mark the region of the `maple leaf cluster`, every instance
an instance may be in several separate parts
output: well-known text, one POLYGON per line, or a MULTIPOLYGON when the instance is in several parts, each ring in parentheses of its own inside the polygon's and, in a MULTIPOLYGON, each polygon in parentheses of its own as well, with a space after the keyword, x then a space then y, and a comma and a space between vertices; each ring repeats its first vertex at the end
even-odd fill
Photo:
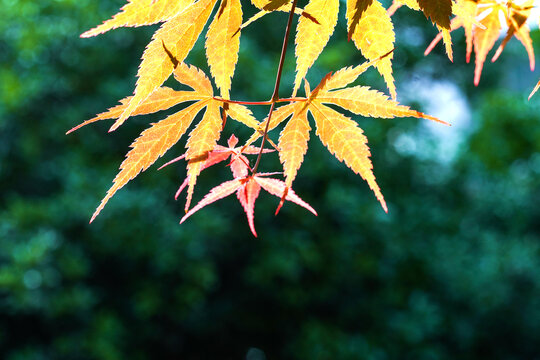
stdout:
MULTIPOLYGON (((526 23, 533 7, 534 0, 513 1, 481 0, 459 0, 454 5, 454 12, 456 16, 451 21, 450 31, 463 27, 465 31, 466 41, 466 63, 470 61, 471 54, 474 47, 475 60, 474 84, 479 85, 482 69, 488 54, 494 46, 498 39, 504 22, 508 28, 505 36, 492 58, 492 63, 498 59, 509 40, 514 37, 520 41, 527 51, 531 71, 534 71, 535 64, 534 51, 529 28, 526 23)), ((425 50, 426 56, 440 40, 443 34, 439 34, 425 50)))
POLYGON ((119 13, 80 36, 91 37, 116 28, 161 24, 144 50, 133 95, 120 100, 120 104, 73 128, 69 132, 96 121, 114 119, 110 131, 114 131, 130 117, 158 112, 186 102, 183 109, 151 125, 133 142, 109 190, 91 218, 92 222, 113 195, 141 172, 146 170, 178 142, 189 131, 184 154, 169 163, 185 160, 187 174, 175 198, 187 187, 184 220, 208 204, 235 193, 247 216, 251 231, 256 235, 254 224, 254 207, 261 188, 281 199, 278 210, 285 200, 299 204, 315 214, 315 210, 294 193, 292 186, 306 155, 313 125, 320 140, 334 156, 366 181, 386 212, 387 205, 375 178, 366 136, 356 122, 335 107, 362 117, 388 118, 413 117, 445 122, 397 103, 392 67, 395 34, 391 16, 402 5, 425 14, 441 32, 427 50, 428 53, 442 38, 448 55, 452 59, 451 31, 463 26, 467 40, 467 61, 474 45, 476 60, 475 83, 479 80, 485 58, 497 39, 501 28, 499 13, 503 14, 508 26, 508 33, 495 55, 495 60, 511 37, 515 37, 525 45, 534 68, 534 56, 526 22, 532 6, 532 0, 519 5, 513 1, 477 0, 397 0, 387 9, 377 0, 347 0, 345 14, 347 25, 346 39, 350 40, 368 61, 362 65, 346 67, 325 76, 313 90, 304 78, 326 46, 338 22, 340 0, 310 0, 304 8, 296 7, 296 0, 252 0, 250 6, 255 6, 259 11, 249 19, 244 19, 241 0, 221 0, 217 7, 217 0, 129 0, 119 13), (251 23, 275 12, 288 12, 289 16, 274 92, 269 101, 242 101, 230 99, 231 85, 238 59, 241 35, 251 23), (226 163, 230 168, 233 178, 215 186, 196 206, 190 207, 194 189, 202 171, 217 163, 226 163), (278 93, 288 37, 294 15, 298 18, 295 37, 296 72, 290 98, 279 98, 278 93), (211 76, 184 61, 211 18, 206 35, 205 50, 211 76), (227 147, 218 144, 229 118, 252 130, 252 134, 241 147, 233 133, 229 138, 227 147), (390 96, 366 86, 352 85, 370 66, 375 67, 385 81, 390 96), (269 174, 257 172, 261 157, 276 150, 283 168, 281 172, 269 174), (270 106, 268 116, 260 122, 254 117, 247 105, 270 106), (162 85, 171 75, 181 84, 188 86, 191 90, 176 90, 162 85), (282 129, 276 142, 272 141, 269 133, 278 128, 282 129), (305 97, 296 95, 303 82, 305 97), (251 166, 247 155, 256 157, 255 166, 251 166), (265 141, 272 145, 273 149, 264 149, 265 141), (282 174, 283 180, 267 177, 282 174), (200 112, 202 120, 193 123, 200 112), (262 138, 260 145, 252 145, 262 138))

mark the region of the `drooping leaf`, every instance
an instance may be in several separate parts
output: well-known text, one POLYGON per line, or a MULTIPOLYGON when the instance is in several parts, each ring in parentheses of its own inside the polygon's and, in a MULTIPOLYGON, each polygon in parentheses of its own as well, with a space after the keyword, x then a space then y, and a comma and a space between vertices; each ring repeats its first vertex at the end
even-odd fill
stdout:
MULTIPOLYGON (((492 58, 492 62, 496 61, 511 38, 515 37, 524 45, 529 57, 530 67, 532 71, 535 65, 534 50, 526 22, 530 15, 534 0, 527 0, 523 2, 508 1, 504 4, 499 1, 491 0, 476 1, 470 0, 454 0, 453 9, 456 16, 451 22, 451 31, 463 26, 465 30, 467 48, 466 53, 466 61, 469 62, 474 44, 475 60, 475 71, 474 84, 478 85, 487 54, 493 47, 499 36, 502 27, 501 22, 501 16, 505 18, 508 29, 505 37, 492 58)), ((425 51, 426 56, 437 43, 444 36, 441 32, 431 43, 425 51)))

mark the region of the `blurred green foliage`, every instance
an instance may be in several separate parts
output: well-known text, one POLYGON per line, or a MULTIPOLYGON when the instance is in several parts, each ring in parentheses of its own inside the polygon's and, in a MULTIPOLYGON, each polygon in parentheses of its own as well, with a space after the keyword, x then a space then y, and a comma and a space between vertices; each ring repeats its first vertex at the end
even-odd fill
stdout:
MULTIPOLYGON (((398 37, 395 62, 398 92, 421 108, 422 101, 406 93, 414 81, 452 81, 469 100, 471 122, 435 132, 413 119, 383 120, 356 118, 370 139, 376 176, 389 204, 389 214, 385 215, 364 182, 331 156, 315 138, 295 184, 296 191, 319 211, 317 219, 301 208, 288 204, 277 217, 272 216, 278 199, 263 195, 256 207, 257 240, 251 236, 243 213, 235 199, 222 200, 178 226, 183 206, 171 199, 185 172, 177 165, 157 172, 152 168, 119 192, 91 226, 88 219, 106 191, 133 138, 152 121, 161 117, 133 118, 112 135, 106 133, 109 124, 97 124, 65 137, 65 130, 103 110, 132 92, 139 58, 153 29, 119 29, 94 39, 79 39, 77 35, 114 14, 123 1, 57 1, 1 0, 2 18, 0 25, 0 255, 0 358, 10 360, 43 359, 415 359, 534 359, 540 352, 540 136, 538 99, 524 100, 531 84, 515 81, 528 76, 523 50, 513 40, 498 64, 487 64, 480 88, 472 89, 472 65, 464 65, 462 33, 455 34, 456 64, 448 63, 441 48, 425 59, 420 55, 435 30, 421 15, 399 10, 395 20, 398 37), (441 144, 448 136, 460 143, 455 154, 445 154, 441 144)), ((265 99, 271 94, 285 14, 275 14, 248 28, 242 38, 241 57, 231 96, 244 99, 265 99)), ((363 61, 351 43, 347 43, 342 24, 308 78, 315 84, 326 72, 363 61)), ((201 180, 197 199, 228 175, 226 169, 211 169, 201 180)), ((384 83, 372 70, 360 81, 384 90, 384 83)), ((201 41, 189 58, 195 65, 204 63, 201 41)), ((291 84, 294 64, 288 61, 283 84, 291 84)), ((278 161, 274 156, 263 167, 274 172, 278 161)), ((165 161, 177 155, 173 149, 165 161)))

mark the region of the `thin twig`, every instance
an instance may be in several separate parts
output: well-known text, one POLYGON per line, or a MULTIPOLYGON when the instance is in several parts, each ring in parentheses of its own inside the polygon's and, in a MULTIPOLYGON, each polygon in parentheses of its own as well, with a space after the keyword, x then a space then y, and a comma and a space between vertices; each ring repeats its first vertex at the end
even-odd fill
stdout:
POLYGON ((268 136, 268 131, 271 118, 275 105, 279 97, 279 89, 283 68, 288 42, 289 35, 292 22, 296 6, 297 0, 293 0, 289 14, 289 16, 285 33, 280 57, 274 90, 271 100, 271 105, 268 116, 268 120, 265 129, 258 156, 255 164, 253 168, 253 174, 256 174, 261 157, 263 152, 264 146, 268 136))
POLYGON ((271 101, 246 101, 230 100, 215 96, 216 97, 213 97, 214 100, 223 102, 224 103, 240 104, 245 105, 269 105, 273 102, 271 101))
POLYGON ((263 101, 251 101, 235 100, 225 99, 218 96, 214 96, 213 99, 224 103, 228 103, 246 105, 270 105, 274 102, 297 102, 306 101, 307 99, 302 97, 286 98, 279 98, 274 101, 273 100, 263 101))

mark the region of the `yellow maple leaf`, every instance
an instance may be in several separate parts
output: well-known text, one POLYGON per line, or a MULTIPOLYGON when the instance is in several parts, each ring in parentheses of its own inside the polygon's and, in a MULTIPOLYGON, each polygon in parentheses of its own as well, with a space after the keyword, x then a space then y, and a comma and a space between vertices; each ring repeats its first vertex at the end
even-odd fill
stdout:
POLYGON ((477 85, 479 84, 482 68, 488 53, 491 50, 499 36, 501 25, 499 19, 499 14, 501 7, 498 3, 494 3, 489 7, 483 10, 487 15, 480 21, 482 25, 484 25, 485 29, 475 28, 473 42, 475 53, 475 65, 474 84, 477 85))
MULTIPOLYGON (((456 3, 451 0, 394 0, 394 1, 388 12, 391 15, 403 4, 414 10, 420 11, 421 10, 427 18, 431 18, 432 21, 436 26, 440 32, 437 38, 437 42, 431 44, 429 50, 425 50, 428 54, 439 40, 443 40, 448 58, 453 62, 453 56, 451 36, 450 33, 452 29, 452 26, 450 18, 453 13, 453 9, 456 7, 456 3)), ((465 0, 456 0, 460 2, 465 0)))
MULTIPOLYGON (((143 102, 139 106, 132 114, 134 116, 148 114, 164 110, 181 103, 189 101, 198 100, 200 96, 191 91, 177 91, 167 87, 160 87, 150 96, 143 102)), ((99 114, 94 118, 87 120, 71 129, 65 134, 68 134, 84 126, 98 121, 118 118, 123 112, 131 99, 131 97, 127 97, 119 101, 122 104, 111 108, 107 111, 99 114)))
POLYGON ((534 50, 531 38, 530 37, 530 32, 526 22, 530 15, 534 2, 533 0, 529 0, 519 6, 510 1, 505 9, 504 7, 503 10, 508 28, 507 33, 492 59, 492 62, 496 61, 504 49, 509 40, 514 36, 523 44, 528 54, 531 71, 534 71, 535 63, 534 50))
MULTIPOLYGON (((383 55, 389 53, 394 47, 395 36, 392 22, 385 9, 377 0, 347 0, 347 22, 350 36, 364 57, 371 61, 379 58, 383 55), (357 14, 362 10, 360 15, 357 14)), ((391 53, 374 65, 384 78, 393 99, 397 98, 392 71, 392 63, 393 53, 391 53)))
POLYGON ((237 61, 240 44, 240 33, 237 31, 240 27, 242 23, 242 10, 240 0, 222 0, 221 5, 217 14, 209 27, 206 37, 206 53, 211 74, 214 78, 223 98, 229 99, 229 93, 231 86, 231 82, 237 61))
POLYGON ((430 119, 439 122, 443 122, 438 119, 409 108, 408 106, 401 105, 395 101, 390 99, 384 94, 364 86, 357 86, 349 88, 326 92, 320 92, 315 101, 323 103, 331 103, 339 106, 356 114, 368 117, 386 118, 403 117, 414 117, 430 119))
POLYGON ((251 0, 252 4, 256 7, 261 10, 264 10, 269 12, 277 10, 282 11, 290 11, 290 6, 291 0, 251 0))
POLYGON ((202 95, 209 97, 213 97, 213 88, 209 78, 205 75, 203 71, 196 67, 183 63, 179 63, 175 68, 173 74, 175 79, 180 83, 188 86, 192 88, 197 94, 202 95))
POLYGON ((305 17, 301 17, 297 28, 297 32, 295 40, 295 52, 297 59, 296 74, 293 92, 294 97, 300 85, 308 70, 313 64, 328 42, 336 26, 339 7, 339 0, 311 0, 304 10, 317 20, 317 23, 310 19, 305 17))
POLYGON ((146 25, 151 25, 159 22, 166 21, 193 3, 193 0, 129 0, 127 4, 121 8, 121 12, 113 16, 113 18, 106 21, 102 24, 81 34, 83 38, 95 36, 97 35, 119 27, 134 27, 146 25))
MULTIPOLYGON (((270 123, 268 126, 268 130, 269 132, 275 128, 284 121, 291 116, 294 111, 295 103, 291 103, 280 107, 273 111, 270 123)), ((264 130, 267 126, 268 118, 265 118, 260 124, 256 130, 246 143, 244 147, 251 145, 255 141, 261 137, 264 132, 264 130)))
POLYGON ((144 100, 170 76, 177 63, 182 63, 192 48, 208 19, 216 0, 200 0, 166 22, 154 35, 144 52, 137 76, 138 76, 135 93, 126 109, 109 130, 113 131, 121 125, 144 100))
POLYGON ((373 2, 373 0, 347 0, 347 6, 346 13, 348 32, 348 39, 350 40, 361 17, 363 13, 373 2))
POLYGON ((140 137, 133 142, 124 162, 120 166, 121 171, 117 175, 113 181, 113 185, 108 191, 106 195, 94 213, 90 221, 91 223, 101 211, 111 197, 121 188, 141 172, 145 170, 167 151, 171 147, 175 144, 186 131, 196 115, 207 105, 210 100, 197 102, 157 123, 156 123, 141 133, 140 137))
POLYGON ((227 115, 233 119, 253 129, 257 129, 259 126, 259 122, 255 118, 250 110, 246 107, 242 105, 238 104, 233 104, 229 103, 227 106, 227 115))
POLYGON ((302 102, 297 102, 294 107, 292 118, 289 120, 281 133, 278 144, 280 161, 283 164, 286 187, 290 188, 299 168, 301 165, 308 148, 309 132, 311 129, 308 123, 306 105, 302 102))
POLYGON ((348 167, 363 178, 368 184, 381 204, 385 212, 388 211, 386 203, 378 185, 372 170, 373 166, 370 159, 371 154, 367 145, 367 139, 363 133, 362 129, 358 127, 356 123, 344 115, 328 107, 321 104, 315 104, 309 108, 314 117, 317 128, 316 132, 322 142, 337 159, 344 162, 348 167))
POLYGON ((187 168, 188 170, 187 174, 189 179, 188 188, 188 193, 185 208, 186 212, 188 211, 196 182, 199 175, 205 162, 208 157, 208 153, 214 149, 219 139, 222 127, 222 120, 220 116, 219 109, 220 102, 213 100, 208 104, 205 114, 203 118, 190 134, 186 147, 185 157, 188 162, 187 168))

